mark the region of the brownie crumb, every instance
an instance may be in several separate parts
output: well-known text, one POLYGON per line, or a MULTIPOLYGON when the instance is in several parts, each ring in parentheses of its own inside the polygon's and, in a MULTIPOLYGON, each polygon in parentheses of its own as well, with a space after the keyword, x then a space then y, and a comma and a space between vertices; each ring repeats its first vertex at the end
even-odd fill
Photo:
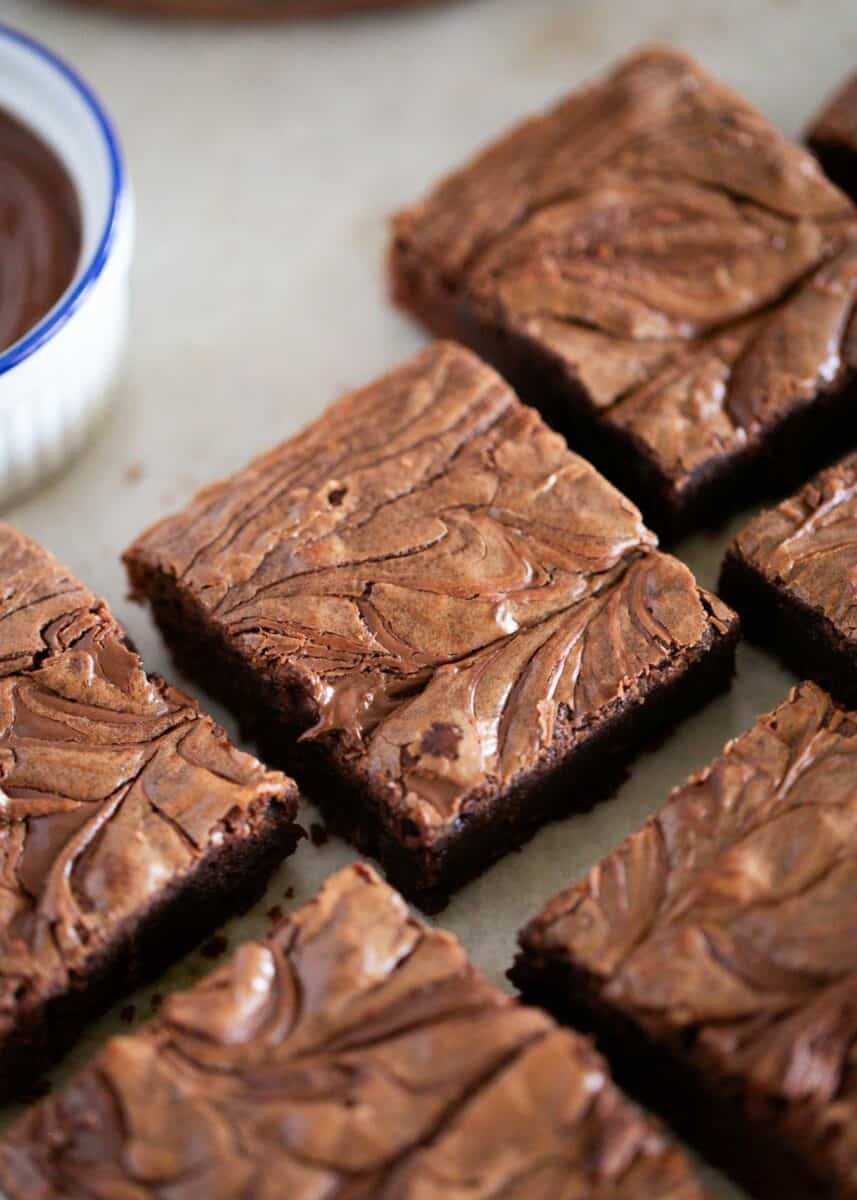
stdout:
POLYGON ((200 952, 204 958, 215 959, 223 955, 227 950, 229 945, 228 938, 222 934, 217 934, 204 944, 200 952))
POLYGON ((150 1005, 152 1013, 157 1013, 162 1006, 164 998, 160 992, 155 992, 150 998, 150 1005))
POLYGON ((285 899, 290 900, 295 897, 295 887, 290 885, 285 889, 284 896, 285 899))
POLYGON ((317 822, 313 822, 310 827, 310 836, 313 846, 320 847, 326 844, 329 839, 329 832, 326 826, 317 822))
POLYGON ((283 908, 279 905, 274 905, 268 910, 266 915, 273 925, 282 920, 283 914, 283 908))
POLYGON ((133 484, 139 482, 143 476, 143 468, 141 463, 137 462, 131 462, 125 469, 122 477, 124 482, 128 484, 133 484))

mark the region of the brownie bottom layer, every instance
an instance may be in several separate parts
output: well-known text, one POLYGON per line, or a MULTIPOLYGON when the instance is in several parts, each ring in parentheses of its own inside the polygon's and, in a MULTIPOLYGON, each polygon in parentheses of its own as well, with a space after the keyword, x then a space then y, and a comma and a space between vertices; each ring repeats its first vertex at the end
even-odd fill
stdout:
POLYGON ((857 437, 855 418, 857 382, 839 392, 822 395, 795 408, 774 430, 740 451, 713 459, 685 478, 680 489, 631 434, 608 422, 558 361, 526 339, 482 321, 455 293, 430 277, 423 263, 414 259, 406 247, 394 247, 391 269, 394 300, 437 336, 453 338, 469 346, 502 373, 525 401, 538 409, 548 423, 566 438, 571 448, 589 460, 640 507, 647 524, 657 531, 665 546, 698 529, 720 527, 731 514, 757 501, 779 496, 840 455, 857 437))
POLYGON ((840 702, 850 708, 857 708, 857 647, 838 632, 830 620, 769 580, 745 560, 730 551, 724 560, 719 585, 719 593, 741 616, 743 629, 750 640, 771 650, 800 677, 815 680, 840 702))
POLYGON ((440 910, 453 892, 510 851, 522 845, 546 822, 588 809, 610 796, 624 779, 630 760, 645 746, 660 739, 667 730, 729 686, 733 673, 738 626, 720 634, 712 624, 707 640, 662 672, 643 695, 621 704, 589 730, 586 739, 572 750, 569 743, 582 734, 569 729, 566 746, 560 738, 550 759, 503 795, 480 794, 464 810, 453 833, 428 845, 406 819, 380 804, 358 773, 354 772, 336 737, 316 741, 300 740, 317 715, 302 708, 299 696, 256 675, 208 623, 203 613, 164 575, 133 561, 128 563, 135 595, 147 598, 179 668, 234 712, 246 736, 252 738, 266 762, 285 766, 324 815, 329 827, 381 863, 393 885, 428 913, 440 910))
POLYGON ((761 1112, 754 1117, 735 1089, 725 1084, 719 1086, 712 1076, 689 1064, 677 1047, 653 1042, 641 1029, 605 1005, 585 976, 566 963, 543 961, 539 954, 523 951, 508 974, 527 1002, 545 1008, 566 1024, 594 1036, 602 1053, 608 1058, 617 1083, 635 1099, 658 1112, 688 1143, 696 1147, 709 1161, 761 1200, 837 1200, 841 1195, 834 1183, 818 1174, 774 1126, 779 1110, 771 1112, 769 1122, 761 1112))
POLYGON ((0 1104, 28 1096, 41 1074, 69 1051, 87 1024, 104 1013, 111 1004, 137 986, 155 977, 224 921, 245 909, 262 895, 271 873, 296 846, 302 832, 279 802, 271 800, 250 833, 233 838, 204 857, 190 874, 157 900, 137 921, 120 931, 113 942, 85 973, 71 979, 68 988, 32 1005, 0 1047, 0 1104))

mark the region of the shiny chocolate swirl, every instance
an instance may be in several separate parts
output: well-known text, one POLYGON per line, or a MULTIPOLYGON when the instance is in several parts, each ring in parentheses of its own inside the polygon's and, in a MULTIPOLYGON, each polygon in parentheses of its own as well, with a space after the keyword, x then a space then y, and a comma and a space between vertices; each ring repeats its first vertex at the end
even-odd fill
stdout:
POLYGON ((526 954, 571 963, 590 983, 604 1005, 688 1059, 706 1078, 722 1083, 749 1114, 767 1113, 820 1176, 842 1182, 828 1194, 853 1195, 857 1157, 857 970, 854 948, 857 929, 857 714, 838 708, 817 685, 804 682, 783 704, 730 744, 709 767, 675 791, 661 812, 577 885, 554 900, 521 936, 526 954))
POLYGON ((603 1062, 583 1038, 558 1029, 544 1013, 518 1005, 475 973, 456 939, 414 921, 402 900, 365 867, 344 869, 265 943, 250 943, 193 990, 169 998, 156 1021, 134 1036, 116 1038, 68 1087, 31 1112, 0 1145, 0 1186, 10 1200, 285 1200, 553 1200, 586 1196, 606 1200, 702 1200, 687 1158, 613 1086, 603 1062))
POLYGON ((239 751, 189 697, 147 673, 108 609, 45 551, 9 527, 0 525, 0 1049, 39 1003, 85 977, 117 942, 123 930, 176 888, 224 840, 260 825, 274 804, 294 816, 297 794, 292 782, 239 751))
POLYGON ((379 381, 333 405, 315 424, 232 478, 206 489, 181 513, 146 532, 127 555, 132 570, 162 571, 199 605, 232 650, 278 687, 300 689, 317 719, 306 738, 338 738, 356 766, 423 831, 443 831, 492 782, 502 787, 534 767, 548 748, 565 744, 630 695, 640 695, 687 654, 722 633, 733 619, 726 607, 700 591, 688 567, 659 552, 637 509, 516 399, 501 377, 460 346, 438 343, 379 381))
POLYGON ((809 399, 843 386, 857 369, 857 212, 806 150, 788 141, 752 107, 679 51, 655 47, 641 50, 619 64, 606 78, 574 93, 546 113, 525 122, 438 185, 423 202, 400 214, 395 222, 394 269, 398 279, 464 307, 479 323, 523 340, 547 358, 605 421, 633 439, 676 486, 713 459, 742 449, 809 399))
POLYGON ((13 345, 48 313, 72 282, 79 259, 82 241, 82 221, 77 193, 68 172, 54 151, 31 130, 6 111, 0 110, 0 351, 13 345))

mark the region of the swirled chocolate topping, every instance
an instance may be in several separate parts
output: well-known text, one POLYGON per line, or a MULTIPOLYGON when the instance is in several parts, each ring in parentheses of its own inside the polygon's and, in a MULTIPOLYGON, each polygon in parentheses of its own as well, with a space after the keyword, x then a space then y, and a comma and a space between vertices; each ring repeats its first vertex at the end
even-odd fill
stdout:
POLYGON ((7 526, 0 526, 0 1065, 46 1002, 71 990, 78 999, 84 995, 88 977, 156 907, 181 894, 199 866, 266 829, 289 824, 297 806, 294 784, 236 749, 187 696, 146 672, 107 608, 42 549, 7 526))
POLYGON ((461 815, 540 766, 546 754, 560 754, 603 713, 646 688, 730 627, 733 615, 701 591, 687 567, 658 551, 637 510, 514 396, 501 377, 460 346, 438 343, 380 381, 337 402, 310 428, 232 477, 201 492, 186 510, 145 532, 126 556, 139 591, 145 592, 155 575, 176 590, 232 656, 283 692, 283 707, 300 695, 303 741, 327 740, 375 792, 427 838, 447 836, 461 815))
POLYGON ((727 456, 744 452, 803 403, 841 387, 857 368, 854 352, 857 213, 808 152, 785 139, 743 100, 678 51, 655 47, 632 55, 602 80, 572 95, 546 114, 525 122, 436 187, 425 201, 397 217, 392 260, 397 297, 438 332, 460 336, 502 359, 502 345, 517 344, 520 353, 504 360, 525 398, 538 405, 547 382, 563 391, 571 438, 579 411, 593 424, 592 447, 608 458, 603 439, 628 462, 617 466, 655 506, 654 476, 666 504, 679 511, 683 494, 727 456))
POLYGON ((25 1116, 0 1145, 0 1180, 8 1200, 167 1198, 184 1200, 490 1200, 596 1196, 609 1200, 702 1200, 686 1158, 612 1085, 604 1063, 583 1039, 559 1030, 543 1012, 522 1007, 489 985, 473 970, 455 939, 411 919, 402 900, 366 868, 357 866, 341 872, 265 943, 249 943, 194 990, 167 999, 157 1020, 136 1035, 115 1039, 66 1089, 25 1116))
POLYGON ((78 196, 67 170, 55 152, 34 132, 9 113, 0 108, 0 352, 15 343, 47 314, 70 285, 77 267, 82 243, 82 225, 78 196))
POLYGON ((798 600, 830 621, 844 638, 857 640, 857 454, 852 454, 839 463, 822 472, 795 495, 755 517, 737 537, 732 551, 798 600))
POLYGON ((720 1094, 723 1105, 779 1135, 813 1177, 826 1183, 818 1195, 851 1196, 857 1183, 857 1080, 854 1069, 857 1029, 857 714, 837 707, 815 684, 804 683, 781 705, 727 747, 713 764, 674 792, 661 812, 577 885, 554 900, 522 934, 524 964, 565 963, 592 996, 595 1007, 642 1030, 649 1042, 695 1066, 701 1086, 720 1094))

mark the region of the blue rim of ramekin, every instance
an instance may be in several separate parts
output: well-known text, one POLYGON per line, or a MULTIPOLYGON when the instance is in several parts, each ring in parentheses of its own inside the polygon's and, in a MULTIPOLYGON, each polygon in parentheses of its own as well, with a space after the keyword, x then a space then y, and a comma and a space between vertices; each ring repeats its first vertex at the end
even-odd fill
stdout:
POLYGON ((37 55, 55 69, 80 95, 92 113, 102 133, 107 150, 111 174, 111 193, 109 211, 104 230, 90 262, 79 280, 32 330, 0 354, 0 375, 5 374, 29 357, 63 328, 79 307, 104 270, 114 243, 122 199, 126 189, 126 169, 116 130, 103 105, 89 85, 70 65, 40 42, 19 30, 0 22, 0 38, 17 44, 37 55))

